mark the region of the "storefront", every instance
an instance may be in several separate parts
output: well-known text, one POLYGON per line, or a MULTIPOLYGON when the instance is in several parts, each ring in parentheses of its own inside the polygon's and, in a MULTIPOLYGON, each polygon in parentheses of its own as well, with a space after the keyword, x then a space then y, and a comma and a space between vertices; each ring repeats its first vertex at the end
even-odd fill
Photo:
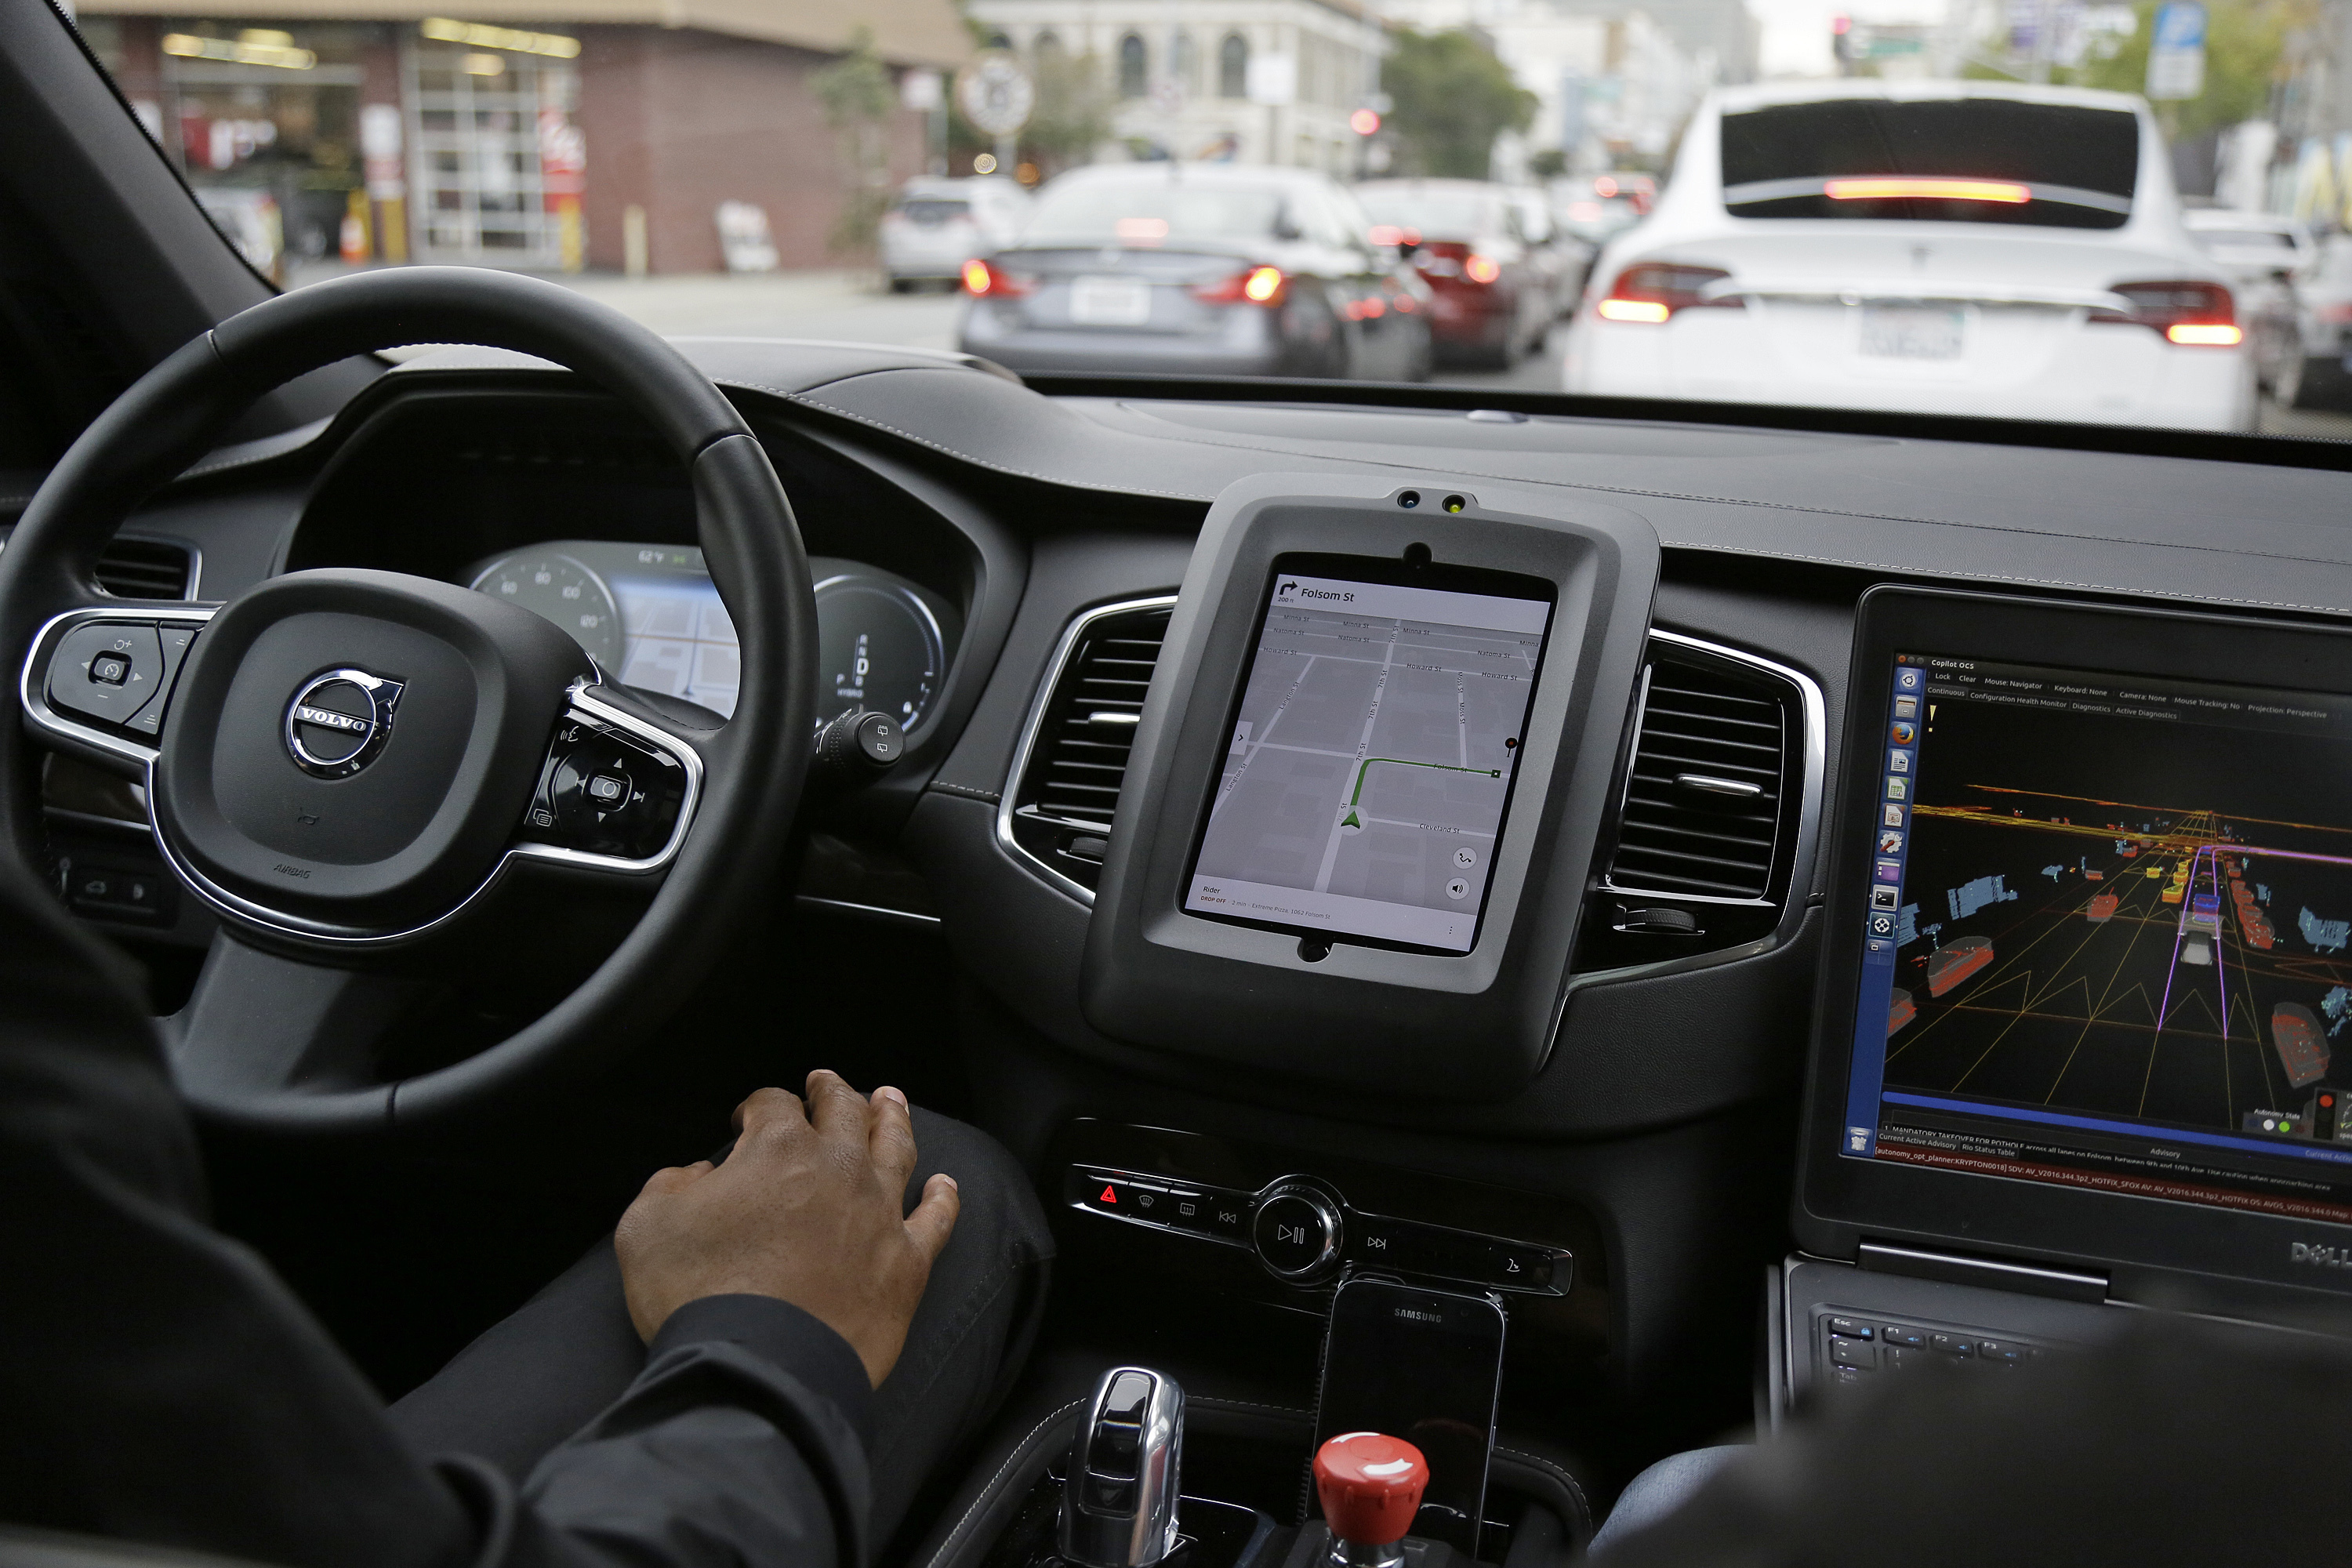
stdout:
MULTIPOLYGON (((79 16, 85 36, 218 225, 258 268, 284 281, 303 263, 422 260, 563 272, 591 266, 661 272, 717 270, 722 264, 718 213, 752 205, 767 216, 782 266, 839 264, 829 244, 848 192, 811 79, 857 31, 854 18, 816 0, 659 0, 642 21, 512 25, 512 18, 462 15, 383 15, 396 0, 252 0, 268 16, 156 16, 152 0, 121 0, 121 14, 85 0, 79 16)), ((951 0, 911 0, 887 8, 877 48, 893 68, 952 68, 971 47, 951 0)), ((893 179, 922 171, 927 131, 919 113, 905 110, 887 130, 893 179)))

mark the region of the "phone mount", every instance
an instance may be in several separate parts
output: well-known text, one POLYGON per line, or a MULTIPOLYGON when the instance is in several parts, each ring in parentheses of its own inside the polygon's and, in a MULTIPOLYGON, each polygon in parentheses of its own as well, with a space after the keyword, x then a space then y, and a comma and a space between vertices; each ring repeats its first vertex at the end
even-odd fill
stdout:
POLYGON ((1184 1393, 1172 1379, 1145 1367, 1127 1366, 1108 1370, 1097 1381, 1072 1450, 1060 1518, 1060 1556, 1079 1568, 1147 1568, 1169 1556, 1179 1544, 1177 1511, 1184 1415, 1184 1393))

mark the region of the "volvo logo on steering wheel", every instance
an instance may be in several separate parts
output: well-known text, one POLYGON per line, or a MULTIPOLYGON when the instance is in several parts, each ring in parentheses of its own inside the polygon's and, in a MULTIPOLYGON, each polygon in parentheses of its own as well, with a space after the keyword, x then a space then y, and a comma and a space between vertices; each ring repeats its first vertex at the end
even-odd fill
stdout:
POLYGON ((389 740, 404 683, 355 668, 338 668, 312 677, 295 692, 285 713, 283 736, 292 760, 306 773, 323 779, 340 779, 357 773, 374 761, 389 740))

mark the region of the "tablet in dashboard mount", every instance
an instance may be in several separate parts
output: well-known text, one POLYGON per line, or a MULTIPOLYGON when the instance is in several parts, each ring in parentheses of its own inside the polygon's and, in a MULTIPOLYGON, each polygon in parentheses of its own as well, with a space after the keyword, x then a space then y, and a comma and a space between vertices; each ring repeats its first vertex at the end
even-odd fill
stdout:
POLYGON ((1806 1251, 1851 1258, 1868 1242, 2103 1277, 2116 1299, 2243 1301, 2275 1285, 2352 1292, 2352 637, 2342 628, 1882 587, 1859 608, 1796 1224, 1806 1251))
POLYGON ((1112 1038, 1244 1063, 1279 1075, 1458 1100, 1499 1098, 1524 1085, 1541 1064, 1559 1016, 1583 895, 1640 672, 1659 555, 1654 532, 1631 513, 1546 494, 1455 483, 1381 484, 1317 476, 1268 476, 1233 486, 1213 507, 1192 557, 1140 720, 1089 931, 1081 984, 1087 1018, 1112 1038))

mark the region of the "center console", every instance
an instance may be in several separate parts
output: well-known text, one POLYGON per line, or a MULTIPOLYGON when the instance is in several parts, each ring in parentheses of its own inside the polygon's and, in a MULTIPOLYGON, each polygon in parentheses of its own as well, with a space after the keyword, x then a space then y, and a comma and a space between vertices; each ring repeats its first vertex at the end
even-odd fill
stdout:
POLYGON ((1451 490, 1315 476, 1267 476, 1229 487, 1211 510, 1179 596, 1135 731, 1087 940, 1080 987, 1087 1019, 1111 1038, 1292 1078, 1456 1100, 1496 1100, 1526 1086, 1548 1054, 1565 999, 1592 847, 1601 837, 1641 673, 1659 556, 1654 532, 1633 514, 1540 492, 1451 490))

